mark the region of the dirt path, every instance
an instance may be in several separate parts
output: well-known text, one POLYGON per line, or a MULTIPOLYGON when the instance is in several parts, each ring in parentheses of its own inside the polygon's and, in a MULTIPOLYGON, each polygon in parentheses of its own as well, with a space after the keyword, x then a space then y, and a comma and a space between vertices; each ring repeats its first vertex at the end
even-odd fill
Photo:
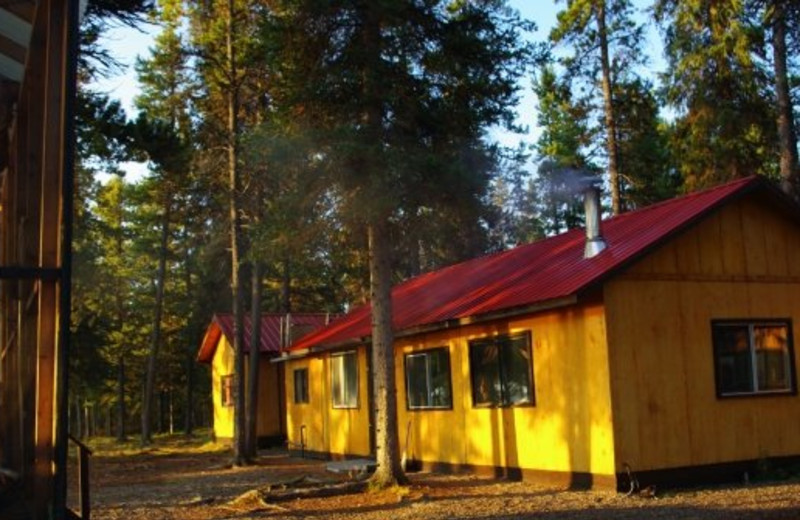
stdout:
POLYGON ((588 491, 574 492, 554 490, 526 483, 425 474, 412 475, 412 486, 379 492, 367 492, 324 498, 307 498, 271 503, 266 488, 281 489, 281 483, 294 481, 335 483, 348 477, 327 474, 323 462, 290 458, 279 452, 265 452, 256 466, 241 468, 228 467, 229 455, 223 451, 170 450, 156 449, 132 455, 94 456, 92 469, 93 519, 159 520, 164 519, 190 520, 269 518, 294 519, 441 519, 458 518, 495 520, 520 518, 553 519, 631 519, 647 518, 670 519, 800 519, 800 481, 686 491, 661 494, 654 498, 627 497, 618 493, 588 491), (235 501, 237 497, 253 489, 258 491, 235 501))

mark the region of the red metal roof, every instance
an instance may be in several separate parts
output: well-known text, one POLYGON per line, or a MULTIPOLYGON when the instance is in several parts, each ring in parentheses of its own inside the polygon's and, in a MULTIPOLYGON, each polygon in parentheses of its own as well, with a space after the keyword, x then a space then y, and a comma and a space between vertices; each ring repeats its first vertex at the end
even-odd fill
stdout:
MULTIPOLYGON (((563 234, 501 252, 477 258, 412 278, 394 287, 392 291, 393 327, 396 332, 523 307, 527 307, 572 296, 601 280, 728 201, 767 183, 756 177, 748 177, 707 190, 676 198, 602 221, 601 231, 609 247, 593 258, 584 259, 585 229, 573 229, 563 234)), ((290 351, 367 341, 371 333, 370 305, 366 304, 292 345, 290 351)))
MULTIPOLYGON (((322 327, 332 319, 333 315, 322 313, 293 313, 289 315, 280 313, 268 313, 261 316, 260 353, 275 354, 280 353, 281 320, 285 324, 288 316, 292 326, 295 337, 299 338, 322 327)), ((207 363, 211 361, 216 350, 220 338, 223 333, 229 343, 233 345, 233 314, 217 314, 212 317, 212 321, 206 332, 198 354, 198 361, 207 363)), ((245 334, 244 350, 246 354, 250 351, 251 331, 251 322, 250 317, 246 315, 244 324, 245 334)))

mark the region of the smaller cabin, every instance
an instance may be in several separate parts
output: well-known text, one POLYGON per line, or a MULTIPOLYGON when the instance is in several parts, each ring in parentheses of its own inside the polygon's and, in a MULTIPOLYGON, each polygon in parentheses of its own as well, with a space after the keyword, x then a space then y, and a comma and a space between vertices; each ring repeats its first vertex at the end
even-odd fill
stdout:
MULTIPOLYGON (((259 387, 257 429, 259 447, 282 443, 285 438, 285 402, 283 396, 283 366, 274 364, 269 361, 278 356, 286 345, 327 324, 331 318, 330 314, 320 313, 285 314, 278 313, 270 313, 261 315, 260 330, 259 387)), ((197 358, 199 362, 209 364, 211 368, 211 385, 213 409, 213 434, 217 441, 232 441, 234 431, 234 383, 233 314, 214 314, 204 337, 197 358)), ((251 321, 249 315, 245 319, 245 378, 249 371, 249 354, 251 350, 251 321)))

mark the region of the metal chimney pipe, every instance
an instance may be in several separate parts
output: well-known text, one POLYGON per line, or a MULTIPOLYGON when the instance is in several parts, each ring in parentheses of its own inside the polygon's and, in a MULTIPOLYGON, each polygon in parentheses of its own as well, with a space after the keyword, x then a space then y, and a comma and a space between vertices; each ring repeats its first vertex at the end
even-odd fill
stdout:
POLYGON ((607 244, 601 233, 601 218, 600 191, 597 186, 591 185, 585 189, 584 194, 585 225, 586 229, 586 241, 584 255, 586 259, 594 257, 606 248, 607 244))

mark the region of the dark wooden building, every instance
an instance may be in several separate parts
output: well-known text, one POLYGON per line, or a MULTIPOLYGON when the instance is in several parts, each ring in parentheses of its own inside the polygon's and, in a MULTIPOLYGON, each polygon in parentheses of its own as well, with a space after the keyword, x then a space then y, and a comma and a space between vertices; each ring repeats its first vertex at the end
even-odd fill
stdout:
POLYGON ((73 517, 66 509, 66 463, 67 459, 66 374, 69 322, 72 194, 73 190, 73 116, 78 23, 81 8, 79 0, 0 0, 0 466, 18 475, 21 510, 36 519, 73 517))

